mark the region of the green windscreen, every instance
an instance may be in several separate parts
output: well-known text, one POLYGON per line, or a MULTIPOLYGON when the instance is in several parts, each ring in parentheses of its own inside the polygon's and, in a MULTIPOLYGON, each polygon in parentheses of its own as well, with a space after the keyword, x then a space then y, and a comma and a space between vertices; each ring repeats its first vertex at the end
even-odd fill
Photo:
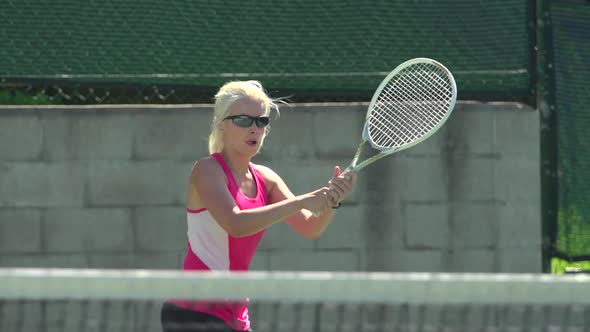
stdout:
POLYGON ((316 95, 331 91, 340 96, 370 94, 388 72, 403 61, 417 57, 429 57, 442 62, 454 73, 461 94, 517 96, 530 94, 530 19, 526 1, 507 0, 493 1, 352 1, 299 0, 295 1, 239 0, 211 1, 178 0, 174 1, 123 1, 26 0, 5 2, 0 11, 0 75, 7 81, 58 80, 81 82, 116 82, 128 84, 173 84, 185 86, 216 87, 231 79, 258 79, 266 87, 316 95))
POLYGON ((590 66, 588 59, 590 52, 590 4, 581 2, 562 1, 553 5, 552 12, 554 50, 556 79, 556 100, 558 115, 559 201, 557 236, 557 250, 561 256, 570 259, 583 259, 590 260, 590 88, 590 66))

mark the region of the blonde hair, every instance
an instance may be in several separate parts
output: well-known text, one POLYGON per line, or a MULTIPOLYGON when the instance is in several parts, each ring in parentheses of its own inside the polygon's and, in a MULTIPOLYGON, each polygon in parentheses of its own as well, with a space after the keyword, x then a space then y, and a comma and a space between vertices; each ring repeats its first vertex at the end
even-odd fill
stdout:
POLYGON ((271 110, 274 109, 278 112, 278 106, 276 102, 281 100, 275 100, 269 97, 263 88, 260 82, 252 80, 247 81, 234 81, 224 84, 215 95, 215 100, 213 116, 211 127, 211 131, 208 144, 210 154, 221 152, 223 148, 223 142, 221 133, 219 129, 219 125, 228 114, 233 103, 244 97, 248 97, 259 100, 263 103, 265 110, 265 114, 269 115, 271 110))

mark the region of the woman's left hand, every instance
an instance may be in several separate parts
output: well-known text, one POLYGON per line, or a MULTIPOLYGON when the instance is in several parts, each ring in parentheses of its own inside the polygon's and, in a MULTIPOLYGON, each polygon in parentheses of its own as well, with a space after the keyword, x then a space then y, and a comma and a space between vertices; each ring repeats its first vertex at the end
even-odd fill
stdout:
POLYGON ((338 206, 341 202, 350 196, 354 190, 356 186, 357 178, 357 174, 354 172, 349 172, 341 173, 341 170, 339 166, 335 166, 334 171, 333 177, 329 182, 330 191, 330 195, 334 206, 338 206))

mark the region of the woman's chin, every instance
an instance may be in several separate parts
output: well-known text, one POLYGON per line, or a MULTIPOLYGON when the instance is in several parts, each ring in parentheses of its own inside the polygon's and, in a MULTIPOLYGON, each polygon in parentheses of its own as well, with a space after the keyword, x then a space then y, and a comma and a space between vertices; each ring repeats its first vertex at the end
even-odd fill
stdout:
POLYGON ((246 145, 246 148, 242 150, 243 154, 250 155, 248 156, 252 157, 258 154, 261 148, 262 147, 258 144, 254 145, 246 145))

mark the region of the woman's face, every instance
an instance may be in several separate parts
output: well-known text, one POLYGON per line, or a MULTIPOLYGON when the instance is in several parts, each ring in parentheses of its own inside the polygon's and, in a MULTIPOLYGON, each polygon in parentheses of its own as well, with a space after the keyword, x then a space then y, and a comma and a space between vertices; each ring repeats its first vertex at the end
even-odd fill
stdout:
MULTIPOLYGON (((257 154, 262 146, 266 132, 266 128, 260 127, 262 120, 256 121, 252 121, 247 118, 241 119, 227 119, 221 122, 223 133, 224 149, 230 149, 251 156, 251 157, 257 154), (244 128, 244 122, 252 122, 250 126, 244 128)), ((243 115, 255 118, 263 116, 267 116, 264 104, 261 100, 248 97, 243 97, 234 102, 230 108, 229 117, 243 115)))

